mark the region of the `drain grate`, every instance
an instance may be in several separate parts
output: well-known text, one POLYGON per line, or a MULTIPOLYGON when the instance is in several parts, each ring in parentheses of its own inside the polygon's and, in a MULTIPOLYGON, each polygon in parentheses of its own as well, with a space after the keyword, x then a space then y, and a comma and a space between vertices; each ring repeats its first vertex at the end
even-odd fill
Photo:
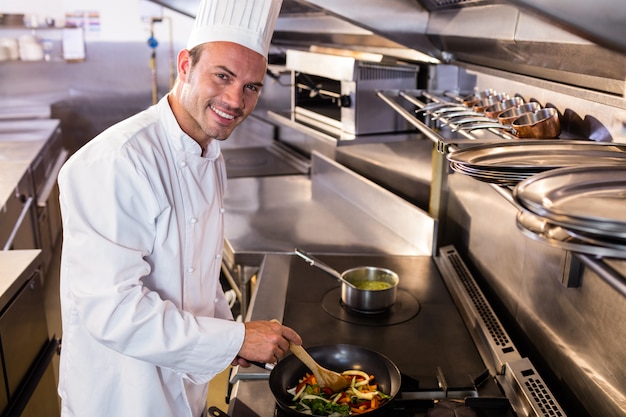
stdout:
POLYGON ((449 288, 463 308, 469 326, 473 323, 480 323, 476 330, 480 335, 478 342, 486 341, 490 355, 496 359, 495 369, 499 369, 508 361, 521 358, 510 338, 486 299, 469 270, 456 250, 453 246, 441 247, 439 252, 441 260, 445 262, 449 274, 443 274, 449 288))
POLYGON ((505 375, 505 380, 511 384, 515 385, 526 400, 527 404, 533 409, 538 416, 555 417, 565 417, 566 415, 549 389, 535 369, 532 364, 526 357, 520 360, 506 364, 505 375))
POLYGON ((449 259, 468 295, 472 300, 487 329, 492 339, 496 345, 503 347, 503 351, 509 352, 513 350, 510 339, 484 298, 480 290, 462 262, 460 256, 455 252, 449 254, 449 259))
POLYGON ((549 389, 533 366, 529 359, 521 357, 472 275, 453 245, 439 248, 439 257, 435 259, 440 268, 443 278, 451 293, 454 297, 479 350, 483 353, 483 359, 495 369, 497 373, 496 377, 504 391, 512 406, 521 415, 531 415, 539 417, 567 417, 563 411, 549 389))

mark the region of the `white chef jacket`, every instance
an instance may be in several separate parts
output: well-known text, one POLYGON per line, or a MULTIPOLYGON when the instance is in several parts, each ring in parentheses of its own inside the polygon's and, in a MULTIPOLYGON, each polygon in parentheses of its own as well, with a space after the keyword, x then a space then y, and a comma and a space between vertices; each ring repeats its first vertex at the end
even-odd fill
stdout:
POLYGON ((238 353, 244 339, 244 324, 234 321, 219 282, 219 274, 223 244, 223 194, 226 182, 225 168, 218 141, 212 141, 203 158, 200 146, 181 130, 165 97, 156 105, 110 128, 88 143, 70 158, 59 174, 60 197, 64 230, 60 291, 63 333, 60 366, 59 394, 62 400, 62 417, 199 417, 204 411, 209 380, 228 366, 238 353))

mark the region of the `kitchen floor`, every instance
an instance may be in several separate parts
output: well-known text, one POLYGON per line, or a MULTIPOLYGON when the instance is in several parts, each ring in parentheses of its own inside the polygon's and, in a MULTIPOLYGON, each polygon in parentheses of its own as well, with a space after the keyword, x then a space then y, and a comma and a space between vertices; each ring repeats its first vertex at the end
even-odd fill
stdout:
MULTIPOLYGON (((55 337, 60 338, 62 334, 60 305, 59 298, 59 285, 60 253, 61 245, 59 244, 54 254, 46 276, 44 279, 44 285, 45 297, 44 301, 46 310, 49 337, 55 337)), ((230 367, 210 381, 207 403, 210 406, 215 406, 226 412, 227 408, 226 398, 228 390, 228 379, 230 371, 230 367)), ((59 356, 57 354, 53 359, 53 366, 57 383, 58 381, 59 356)))

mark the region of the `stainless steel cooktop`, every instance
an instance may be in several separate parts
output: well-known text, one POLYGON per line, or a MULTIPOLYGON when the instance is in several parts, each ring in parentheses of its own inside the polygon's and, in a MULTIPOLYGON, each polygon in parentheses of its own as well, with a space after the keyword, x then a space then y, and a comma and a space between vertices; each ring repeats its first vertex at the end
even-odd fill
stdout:
MULTIPOLYGON (((432 257, 428 256, 342 255, 316 254, 318 258, 339 271, 359 266, 378 266, 396 271, 400 277, 399 293, 396 302, 387 312, 367 314, 351 311, 341 304, 338 283, 325 272, 310 266, 302 259, 294 255, 268 255, 262 267, 257 292, 252 302, 249 319, 266 319, 275 318, 298 331, 305 347, 341 343, 358 345, 372 349, 390 358, 402 372, 402 386, 397 405, 389 410, 394 415, 419 416, 433 415, 436 405, 437 415, 446 416, 443 412, 451 411, 453 405, 475 402, 472 408, 490 410, 484 416, 513 416, 508 402, 488 370, 432 257), (445 411, 441 409, 445 404, 451 405, 445 411)), ((230 379, 235 385, 229 411, 232 416, 277 416, 273 398, 266 380, 270 373, 255 367, 245 369, 238 369, 230 379)))

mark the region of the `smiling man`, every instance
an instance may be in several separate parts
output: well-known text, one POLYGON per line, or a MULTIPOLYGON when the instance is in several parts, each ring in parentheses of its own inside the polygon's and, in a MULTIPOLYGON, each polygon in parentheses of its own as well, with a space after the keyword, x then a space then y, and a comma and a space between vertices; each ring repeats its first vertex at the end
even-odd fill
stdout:
POLYGON ((219 145, 253 111, 260 94, 267 64, 266 56, 281 2, 272 0, 203 0, 187 47, 178 54, 178 78, 171 92, 154 106, 104 131, 73 155, 60 172, 59 181, 64 234, 61 268, 61 302, 63 333, 59 385, 63 417, 199 417, 205 415, 208 382, 231 364, 249 366, 249 361, 274 362, 288 351, 290 342, 302 344, 297 332, 274 321, 234 322, 220 285, 219 277, 223 244, 223 196, 226 183, 225 168, 219 145))
POLYGON ((263 83, 266 67, 266 61, 261 55, 243 46, 229 42, 209 42, 195 47, 191 50, 181 50, 178 59, 178 79, 170 96, 170 105, 182 129, 197 141, 203 149, 213 140, 225 140, 232 132, 255 108, 263 83))

